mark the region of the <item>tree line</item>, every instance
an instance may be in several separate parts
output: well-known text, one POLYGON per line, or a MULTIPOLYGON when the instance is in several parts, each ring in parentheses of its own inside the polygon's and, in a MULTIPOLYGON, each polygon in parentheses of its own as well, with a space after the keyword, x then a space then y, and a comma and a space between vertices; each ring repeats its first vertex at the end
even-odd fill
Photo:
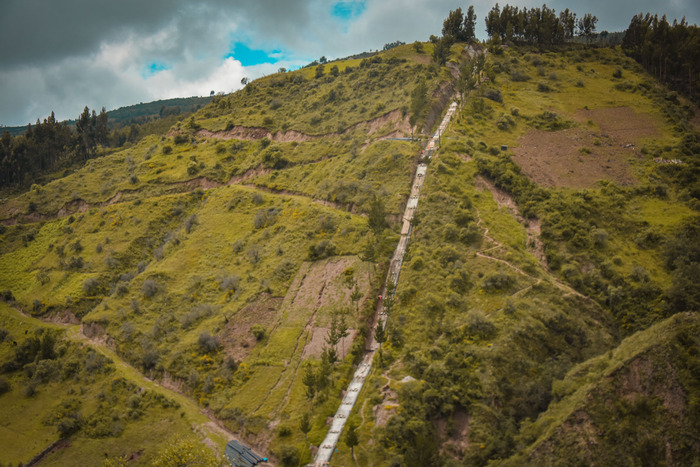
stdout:
POLYGON ((107 113, 103 107, 99 114, 85 106, 75 125, 75 130, 65 122, 58 122, 53 112, 42 122, 38 120, 35 125, 28 124, 25 134, 14 137, 6 130, 0 138, 0 187, 21 186, 30 182, 33 174, 48 172, 78 161, 84 161, 96 155, 98 145, 104 146, 108 143, 109 130, 107 113))
POLYGON ((646 15, 639 14, 633 17, 625 33, 622 43, 622 47, 626 54, 632 57, 660 81, 672 88, 687 95, 696 103, 700 103, 700 95, 697 90, 700 83, 700 28, 695 25, 688 25, 684 17, 679 23, 676 19, 670 25, 665 15, 660 18, 647 13, 646 15))
POLYGON ((576 34, 590 39, 595 33, 598 17, 586 12, 581 18, 567 8, 557 15, 555 10, 544 5, 540 8, 522 9, 507 4, 501 9, 497 3, 490 11, 485 19, 487 33, 490 39, 496 39, 542 46, 563 44, 573 39, 576 34))

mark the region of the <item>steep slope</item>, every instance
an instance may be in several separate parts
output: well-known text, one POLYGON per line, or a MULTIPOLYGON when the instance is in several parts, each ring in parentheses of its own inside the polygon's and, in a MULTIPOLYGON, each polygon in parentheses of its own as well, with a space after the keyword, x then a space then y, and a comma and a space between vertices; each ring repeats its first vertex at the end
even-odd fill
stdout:
MULTIPOLYGON (((311 414, 310 442, 318 443, 325 433, 324 418, 335 409, 353 362, 362 356, 367 324, 388 257, 392 252, 421 146, 405 137, 422 132, 409 126, 409 108, 423 127, 444 104, 442 92, 454 78, 446 67, 427 66, 427 55, 403 46, 364 60, 330 63, 321 71, 306 69, 259 79, 232 96, 217 96, 212 103, 162 136, 149 136, 127 149, 91 161, 73 173, 0 204, 0 288, 11 305, 41 318, 81 323, 84 335, 100 341, 143 374, 186 394, 261 452, 283 459, 291 452, 303 459, 311 459, 305 437, 296 429, 301 414, 311 414), (304 374, 319 370, 310 401, 304 374), (411 106, 416 94, 422 106, 411 106)), ((115 439, 116 455, 128 454, 129 447, 115 439)), ((455 50, 455 60, 461 60, 461 48, 455 50)))
MULTIPOLYGON (((698 137, 689 123, 692 111, 616 50, 579 48, 542 54, 526 47, 493 47, 487 59, 484 83, 463 100, 460 114, 444 135, 437 159, 431 162, 406 261, 396 292, 381 368, 371 375, 357 413, 352 415, 361 439, 354 455, 362 465, 482 465, 504 459, 527 448, 535 439, 524 437, 534 419, 549 420, 548 406, 562 396, 556 391, 568 386, 575 365, 615 349, 621 340, 675 313, 697 310, 698 288, 685 279, 700 262, 696 240, 697 206, 698 137)), ((561 436, 538 444, 531 457, 514 457, 514 465, 525 459, 536 465, 567 459, 554 453, 583 428, 579 421, 600 416, 581 406, 576 419, 568 418, 561 436)), ((680 432, 666 451, 673 457, 684 442, 696 443, 700 436, 689 418, 677 423, 674 414, 651 402, 647 404, 662 425, 680 432)), ((639 378, 642 386, 676 365, 674 353, 662 353, 644 363, 650 370, 639 378)), ((624 395, 607 391, 607 405, 590 406, 592 411, 615 404, 621 409, 601 422, 606 430, 617 419, 631 427, 624 395)), ((697 390, 692 377, 674 388, 676 413, 691 411, 697 390)), ((648 439, 642 430, 629 436, 630 452, 643 453, 648 439)), ((602 449, 590 458, 578 452, 583 463, 606 458, 602 449)), ((349 450, 336 456, 336 466, 351 462, 349 450)), ((691 339, 686 344, 692 356, 698 343, 691 339)), ((656 345, 649 331, 650 348, 656 345)))
POLYGON ((522 430, 519 442, 528 446, 521 455, 509 460, 506 465, 535 465, 565 463, 581 465, 617 463, 623 465, 690 465, 700 456, 698 391, 700 387, 700 361, 697 350, 700 346, 700 321, 696 312, 676 315, 624 340, 615 350, 574 367, 562 381, 555 382, 553 389, 556 400, 536 421, 522 430))

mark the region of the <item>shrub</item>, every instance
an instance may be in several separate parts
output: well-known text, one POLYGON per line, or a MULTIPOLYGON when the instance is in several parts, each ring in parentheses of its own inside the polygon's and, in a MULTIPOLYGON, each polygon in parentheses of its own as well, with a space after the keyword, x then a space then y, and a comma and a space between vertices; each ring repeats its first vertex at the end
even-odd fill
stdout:
POLYGON ((245 245, 245 243, 244 241, 239 239, 240 240, 237 240, 233 243, 232 248, 234 253, 240 253, 245 245))
POLYGON ((219 279, 220 285, 220 289, 225 292, 233 291, 238 287, 240 280, 238 276, 234 274, 235 275, 229 275, 219 279))
POLYGON ((87 279, 83 283, 83 289, 87 295, 92 296, 97 294, 99 290, 99 282, 96 278, 92 277, 87 279))
POLYGON ((297 466, 299 463, 299 451, 297 447, 286 445, 279 448, 279 458, 282 465, 286 467, 297 466))
POLYGON ((255 228, 259 229, 273 225, 276 222, 279 212, 280 211, 274 208, 270 208, 268 209, 262 209, 256 212, 253 223, 255 228))
POLYGON ((173 150, 172 146, 168 145, 164 145, 162 149, 162 153, 165 155, 171 154, 173 150))
POLYGON ((492 89, 493 88, 488 88, 483 91, 483 96, 486 98, 496 102, 501 103, 503 102, 502 94, 501 94, 500 90, 492 89))
POLYGON ((187 172, 189 175, 193 175, 197 174, 199 170, 199 166, 196 161, 189 161, 187 167, 187 172))
POLYGON ((196 305, 190 312, 183 315, 180 319, 181 324, 183 328, 187 329, 193 324, 201 319, 205 318, 212 315, 216 311, 216 307, 214 305, 206 303, 196 305))
POLYGON ((179 134, 174 137, 174 143, 178 145, 187 143, 189 139, 186 135, 182 134, 179 134))
POLYGON ((258 324, 254 324, 251 328, 251 332, 255 337, 257 341, 261 341, 265 336, 266 332, 266 330, 262 325, 258 324))
POLYGON ((11 389, 11 385, 9 381, 5 378, 4 377, 0 377, 0 395, 10 391, 11 389))
POLYGON ((495 272, 497 273, 492 273, 486 276, 482 282, 482 288, 487 291, 496 291, 503 290, 511 286, 515 282, 513 278, 509 275, 505 273, 499 272, 495 272))
POLYGON ((198 339, 198 343, 200 350, 207 353, 211 353, 216 352, 220 345, 220 339, 216 336, 212 336, 209 332, 205 331, 200 334, 198 339))
POLYGON ((512 72, 510 77, 511 81, 519 82, 523 82, 527 81, 531 79, 530 76, 519 70, 516 70, 512 72))
POLYGON ((327 240, 323 240, 315 245, 310 245, 309 250, 309 259, 314 260, 319 260, 328 257, 336 255, 337 251, 335 245, 327 240))
POLYGON ((545 93, 546 92, 550 92, 553 90, 545 83, 538 83, 537 88, 538 91, 541 92, 545 93))
POLYGON ((467 329, 470 334, 478 337, 481 339, 488 339, 492 337, 496 334, 496 327, 483 313, 477 310, 469 310, 467 317, 467 329))
POLYGON ((184 228, 187 234, 188 233, 189 234, 193 226, 197 224, 197 216, 193 214, 189 216, 186 220, 184 224, 184 228))
POLYGON ((583 88, 584 86, 584 82, 582 80, 578 80, 575 85, 577 87, 583 88))
POLYGON ((252 245, 247 249, 246 253, 250 262, 254 264, 258 262, 260 258, 260 250, 258 246, 256 245, 252 245))
POLYGON ((146 279, 143 284, 142 289, 143 294, 146 298, 150 298, 154 296, 158 292, 159 288, 158 284, 152 279, 146 279))
POLYGON ((617 79, 622 78, 622 71, 619 67, 613 74, 612 76, 617 79))
POLYGON ((289 259, 284 259, 275 269, 273 273, 274 277, 280 280, 285 280, 290 278, 296 268, 296 263, 289 259))

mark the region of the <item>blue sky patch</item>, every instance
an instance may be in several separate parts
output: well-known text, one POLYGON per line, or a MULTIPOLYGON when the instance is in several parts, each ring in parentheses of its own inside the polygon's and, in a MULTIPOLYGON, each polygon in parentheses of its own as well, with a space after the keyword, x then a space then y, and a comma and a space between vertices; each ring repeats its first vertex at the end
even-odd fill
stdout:
POLYGON ((145 67, 142 73, 143 78, 147 78, 152 76, 162 71, 170 69, 171 68, 161 62, 155 61, 145 67))
POLYGON ((225 58, 231 57, 241 62, 242 66, 249 66, 267 63, 276 63, 280 60, 277 56, 281 53, 278 49, 268 52, 262 50, 258 50, 252 49, 242 42, 235 42, 230 52, 225 58))
POLYGON ((331 13, 336 18, 342 21, 349 21, 357 18, 365 11, 365 1, 342 1, 344 2, 339 2, 333 5, 331 13))

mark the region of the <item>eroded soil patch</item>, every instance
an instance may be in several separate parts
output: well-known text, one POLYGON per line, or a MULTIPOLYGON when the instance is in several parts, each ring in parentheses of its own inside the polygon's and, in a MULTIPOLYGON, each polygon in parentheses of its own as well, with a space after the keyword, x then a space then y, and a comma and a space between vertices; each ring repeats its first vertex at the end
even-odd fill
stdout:
POLYGON ((630 164, 630 159, 642 157, 637 148, 640 139, 658 135, 658 127, 654 119, 648 115, 636 113, 627 107, 577 111, 575 117, 583 126, 554 132, 539 130, 533 130, 519 139, 517 147, 513 149, 515 162, 520 166, 525 174, 538 184, 550 187, 564 187, 583 188, 593 186, 598 180, 609 180, 621 185, 631 185, 636 183, 630 164), (595 123, 600 129, 592 129, 586 125, 589 120, 595 123))
POLYGON ((259 300, 244 307, 240 311, 230 318, 221 333, 221 338, 226 354, 238 361, 242 360, 248 356, 257 342, 250 328, 255 324, 259 324, 269 330, 271 328, 276 317, 276 312, 283 299, 265 296, 259 300))

